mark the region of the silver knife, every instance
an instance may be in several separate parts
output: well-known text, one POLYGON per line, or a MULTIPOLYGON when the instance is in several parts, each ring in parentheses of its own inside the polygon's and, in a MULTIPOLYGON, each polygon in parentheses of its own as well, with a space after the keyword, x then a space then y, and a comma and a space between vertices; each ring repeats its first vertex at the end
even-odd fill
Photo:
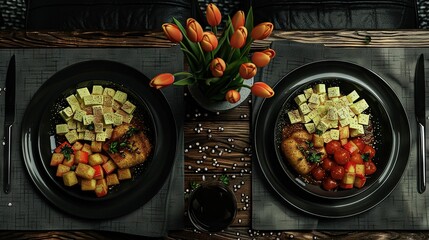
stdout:
POLYGON ((16 81, 15 58, 14 54, 10 59, 6 77, 5 102, 5 110, 4 133, 4 148, 3 183, 3 189, 6 194, 10 193, 11 187, 11 154, 12 132, 12 127, 15 121, 15 95, 16 81))
POLYGON ((417 127, 417 158, 418 176, 417 178, 418 182, 417 184, 419 193, 423 193, 426 188, 426 157, 425 150, 426 152, 425 133, 425 123, 426 119, 425 110, 425 77, 424 56, 425 55, 421 54, 418 59, 416 66, 414 83, 415 97, 415 112, 417 127))

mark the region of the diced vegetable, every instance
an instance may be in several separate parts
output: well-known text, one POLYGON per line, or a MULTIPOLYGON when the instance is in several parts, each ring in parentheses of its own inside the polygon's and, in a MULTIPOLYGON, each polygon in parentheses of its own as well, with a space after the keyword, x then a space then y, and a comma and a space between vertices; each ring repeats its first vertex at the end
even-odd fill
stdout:
POLYGON ((118 179, 121 180, 131 179, 132 177, 131 172, 129 168, 125 168, 127 169, 118 169, 117 173, 118 175, 118 179))
POLYGON ((88 152, 81 150, 75 152, 75 163, 82 163, 87 164, 88 162, 88 156, 89 156, 88 152))
POLYGON ((93 166, 103 164, 103 159, 99 153, 94 153, 96 154, 93 154, 89 156, 89 160, 88 161, 89 165, 93 166))
POLYGON ((92 191, 96 189, 96 180, 94 179, 82 179, 81 184, 81 190, 84 191, 92 191))
POLYGON ((64 155, 62 153, 58 153, 54 152, 51 157, 50 166, 57 166, 62 163, 64 159, 64 155))
POLYGON ((78 180, 76 175, 74 171, 71 171, 67 172, 62 175, 63 179, 63 182, 65 186, 73 186, 77 184, 78 184, 78 180))
POLYGON ((70 167, 62 164, 59 164, 57 168, 56 175, 58 177, 62 177, 64 173, 68 172, 70 171, 70 167))
POLYGON ((92 179, 94 176, 95 172, 94 168, 93 168, 89 165, 83 163, 79 163, 77 166, 75 171, 77 176, 78 176, 85 179, 92 179))
POLYGON ((117 167, 113 160, 109 160, 101 166, 103 167, 103 168, 107 174, 109 174, 113 172, 115 170, 116 170, 117 167))
POLYGON ((108 175, 107 175, 106 179, 108 187, 109 186, 113 185, 117 185, 119 184, 119 180, 117 174, 113 173, 108 175))

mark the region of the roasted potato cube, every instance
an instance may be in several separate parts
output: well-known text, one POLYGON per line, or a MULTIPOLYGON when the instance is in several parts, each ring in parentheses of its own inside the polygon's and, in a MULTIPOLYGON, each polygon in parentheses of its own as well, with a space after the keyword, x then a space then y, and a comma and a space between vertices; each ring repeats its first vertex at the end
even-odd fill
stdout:
POLYGON ((103 164, 107 162, 109 159, 109 157, 103 154, 100 154, 100 156, 101 156, 103 160, 103 164))
POLYGON ((62 177, 64 173, 68 172, 70 171, 70 167, 62 164, 59 164, 57 168, 56 175, 58 177, 62 177))
POLYGON ((78 184, 78 180, 76 176, 75 172, 71 171, 69 171, 67 172, 62 175, 63 179, 63 182, 65 186, 73 186, 77 184, 78 184))
POLYGON ((79 142, 76 142, 72 145, 72 149, 76 151, 79 150, 81 150, 83 148, 83 144, 79 142))
POLYGON ((92 179, 94 177, 95 171, 92 167, 92 166, 86 164, 80 163, 79 163, 75 171, 77 176, 78 176, 84 179, 92 179))
POLYGON ((96 153, 89 156, 89 165, 93 166, 103 164, 103 160, 100 154, 98 153, 96 153))
POLYGON ((132 177, 131 172, 129 168, 124 168, 126 169, 118 169, 117 173, 118 175, 118 179, 121 180, 131 179, 132 177))
POLYGON ((324 140, 323 136, 317 134, 313 134, 313 146, 317 148, 319 148, 324 147, 324 140))
POLYGON ((75 157, 72 153, 69 158, 70 159, 64 158, 64 159, 62 163, 62 164, 67 166, 70 167, 74 165, 75 161, 75 157))
POLYGON ((64 159, 64 155, 61 153, 53 153, 51 159, 50 166, 57 166, 62 163, 64 159))
POLYGON ((90 145, 86 143, 85 143, 82 148, 81 150, 87 152, 90 156, 92 154, 91 145, 90 145))
POLYGON ((81 190, 84 191, 91 191, 95 190, 96 186, 96 180, 94 179, 82 179, 81 184, 81 190))
POLYGON ((75 152, 75 158, 74 156, 75 164, 83 163, 86 164, 88 163, 88 158, 89 154, 85 151, 81 150, 79 150, 75 152))
POLYGON ((117 167, 113 160, 109 160, 101 166, 103 167, 103 168, 106 173, 109 174, 113 172, 115 170, 116 170, 117 167))
POLYGON ((112 174, 107 175, 106 179, 107 183, 108 186, 117 185, 119 184, 119 180, 117 174, 114 173, 112 174))
POLYGON ((102 142, 92 141, 91 144, 91 150, 94 154, 95 151, 97 153, 102 151, 102 142))
POLYGON ((105 179, 99 179, 101 180, 97 180, 96 185, 95 192, 97 197, 102 197, 108 194, 108 188, 107 183, 105 179))

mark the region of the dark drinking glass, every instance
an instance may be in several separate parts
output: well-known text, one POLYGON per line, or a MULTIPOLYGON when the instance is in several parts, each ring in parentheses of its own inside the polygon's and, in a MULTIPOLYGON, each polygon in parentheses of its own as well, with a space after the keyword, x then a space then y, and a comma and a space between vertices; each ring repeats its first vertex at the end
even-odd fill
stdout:
POLYGON ((236 214, 237 205, 234 193, 226 186, 222 183, 218 182, 213 182, 209 183, 204 183, 193 191, 189 199, 188 211, 188 215, 192 223, 198 230, 212 232, 217 232, 226 228, 233 222, 236 214))

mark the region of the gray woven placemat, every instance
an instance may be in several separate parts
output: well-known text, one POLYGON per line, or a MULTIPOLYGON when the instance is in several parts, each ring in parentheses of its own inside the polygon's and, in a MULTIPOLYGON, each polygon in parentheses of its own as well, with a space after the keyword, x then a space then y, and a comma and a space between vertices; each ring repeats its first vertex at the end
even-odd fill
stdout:
MULTIPOLYGON (((174 72, 183 70, 183 55, 178 47, 159 49, 142 48, 70 49, 0 49, 0 87, 4 87, 7 67, 10 56, 15 53, 17 65, 17 107, 16 122, 13 129, 14 142, 12 156, 12 192, 7 195, 0 191, 0 230, 103 230, 150 236, 164 236, 169 229, 179 229, 183 227, 184 192, 184 165, 183 144, 183 120, 184 105, 182 88, 174 87, 166 88, 163 92, 167 99, 176 118, 179 134, 178 149, 172 173, 170 177, 156 196, 142 207, 131 213, 113 220, 92 221, 79 219, 65 214, 48 203, 37 191, 26 172, 20 149, 20 126, 23 114, 30 100, 39 87, 56 72, 72 64, 87 60, 110 60, 120 62, 139 70, 150 78, 161 72, 174 72)), ((4 116, 4 95, 1 91, 0 102, 0 116, 4 116)), ((0 125, 3 126, 4 117, 0 117, 0 125)), ((3 128, 0 128, 0 136, 3 136, 3 128)), ((0 148, 0 156, 3 156, 3 148, 0 148)), ((2 160, 0 166, 3 167, 2 160)))
MULTIPOLYGON (((274 43, 272 47, 277 54, 272 63, 264 69, 261 78, 272 86, 290 71, 307 63, 324 59, 349 61, 372 70, 386 80, 398 96, 406 111, 410 121, 412 146, 408 166, 401 181, 391 195, 377 206, 369 211, 353 217, 338 219, 330 219, 313 217, 297 210, 278 198, 275 193, 266 182, 260 170, 256 159, 254 159, 252 175, 252 227, 257 230, 309 230, 313 229, 322 230, 384 230, 388 229, 401 230, 424 230, 429 229, 429 190, 422 194, 418 194, 416 184, 416 127, 414 113, 413 83, 414 79, 415 64, 420 53, 425 53, 426 59, 426 66, 429 66, 429 49, 405 48, 328 48, 314 44, 302 44, 283 41, 274 43)), ((253 116, 255 115, 260 104, 260 99, 255 99, 254 103, 253 116)), ((427 93, 426 106, 429 106, 429 96, 427 93)), ((426 108, 426 117, 429 113, 429 108, 426 108)), ((426 141, 429 141, 429 135, 426 135, 426 141)), ((427 77, 426 85, 429 86, 429 81, 427 77)), ((425 76, 428 76, 428 69, 425 76)))

